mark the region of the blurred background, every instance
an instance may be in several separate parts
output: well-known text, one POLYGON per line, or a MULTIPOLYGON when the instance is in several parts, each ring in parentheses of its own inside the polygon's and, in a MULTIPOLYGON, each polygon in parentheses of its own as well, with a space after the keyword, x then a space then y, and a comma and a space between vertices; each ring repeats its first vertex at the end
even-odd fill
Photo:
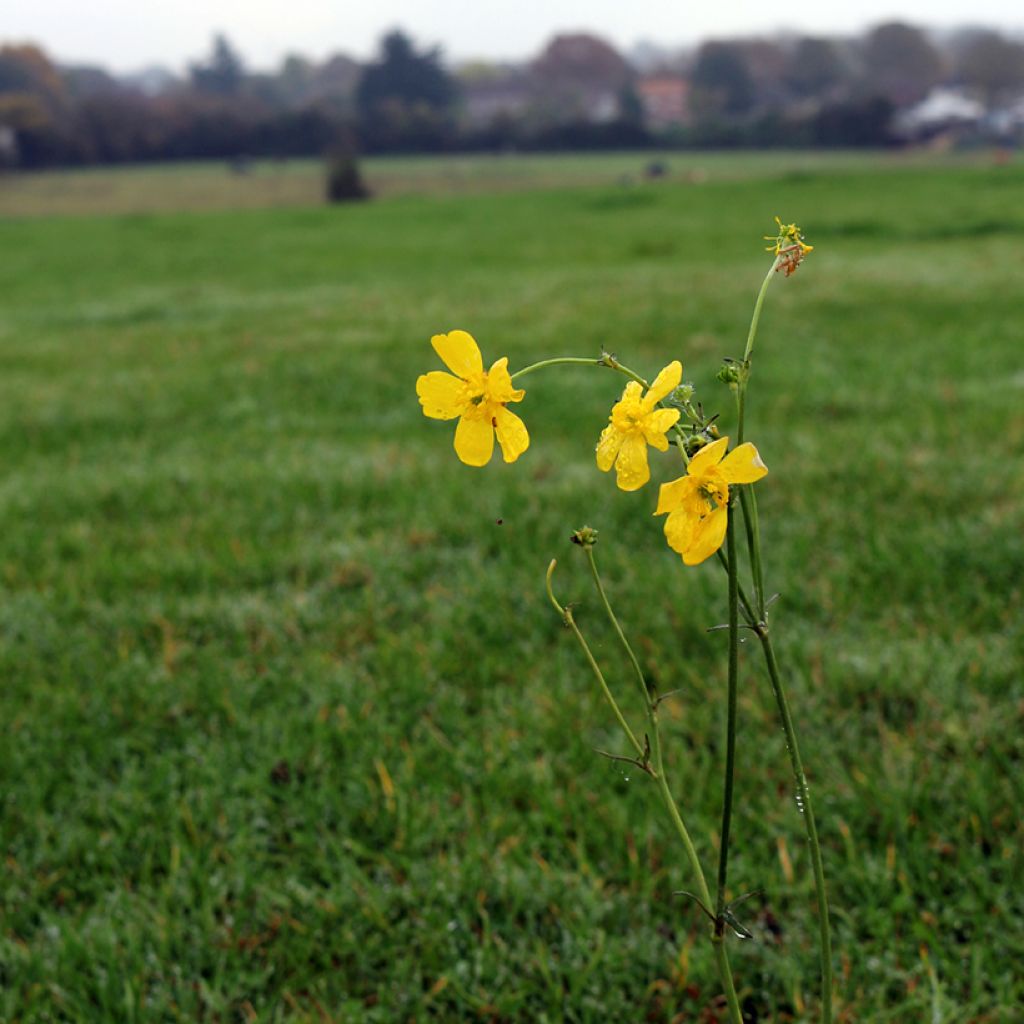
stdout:
MULTIPOLYGON (((588 16, 615 34, 603 34, 569 3, 561 17, 584 19, 579 29, 544 32, 543 25, 559 23, 557 6, 522 18, 458 19, 459 4, 443 9, 461 56, 434 27, 424 37, 398 25, 370 38, 369 24, 384 25, 387 11, 352 12, 351 21, 316 4, 299 5, 303 17, 284 27, 267 9, 187 7, 166 27, 159 18, 111 3, 86 19, 52 2, 14 14, 27 38, 13 36, 9 18, 0 50, 0 167, 10 170, 227 159, 238 176, 265 171, 256 161, 273 159, 280 180, 286 162, 335 153, 499 153, 670 148, 872 148, 916 145, 936 150, 985 145, 1015 146, 1024 134, 1024 43, 1019 19, 979 24, 980 10, 964 11, 960 23, 922 6, 946 25, 889 20, 845 30, 806 4, 817 31, 801 31, 798 8, 789 8, 786 28, 764 29, 765 14, 700 13, 688 24, 660 12, 598 4, 588 16), (709 33, 716 25, 741 26, 728 33, 699 38, 702 19, 709 33), (254 59, 238 38, 251 39, 262 59, 254 59), (212 31, 219 17, 238 29, 212 31), (198 43, 205 24, 212 25, 207 41, 198 43)), ((301 201, 311 182, 264 182, 266 201, 301 201)), ((430 25, 412 6, 412 22, 430 25)), ((20 212, 8 198, 5 213, 20 212)))
MULTIPOLYGON (((700 913, 672 892, 694 886, 645 776, 597 755, 620 743, 583 660, 543 595, 547 564, 639 729, 627 666, 605 626, 570 531, 593 525, 606 584, 646 669, 662 690, 670 776, 705 864, 717 856, 725 703, 725 586, 714 563, 685 570, 652 516, 657 484, 679 475, 678 462, 652 452, 652 485, 628 495, 594 467, 594 446, 622 383, 602 368, 559 368, 526 377, 522 414, 533 443, 514 466, 465 467, 452 452, 453 425, 423 418, 415 378, 440 367, 429 337, 459 327, 475 334, 486 361, 615 354, 649 378, 675 357, 726 434, 736 429, 732 395, 715 378, 723 357, 740 357, 776 216, 799 223, 815 249, 793 277, 774 279, 763 313, 746 423, 771 472, 758 486, 774 632, 815 796, 833 907, 840 1021, 1004 1022, 1024 1019, 1022 580, 1024 576, 1024 374, 1020 301, 1024 207, 1024 18, 1011 4, 725 5, 681 13, 674 4, 373 5, 182 3, 160 10, 119 0, 83 6, 47 0, 5 11, 0 38, 0 1021, 676 1022, 725 1020, 700 913)), ((759 660, 743 648, 732 888, 752 937, 730 947, 747 1022, 819 1020, 813 886, 783 738, 759 660)))

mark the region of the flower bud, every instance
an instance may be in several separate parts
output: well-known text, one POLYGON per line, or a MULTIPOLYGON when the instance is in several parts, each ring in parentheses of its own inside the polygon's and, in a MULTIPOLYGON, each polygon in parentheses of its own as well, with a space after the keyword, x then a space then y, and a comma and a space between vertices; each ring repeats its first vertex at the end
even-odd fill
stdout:
POLYGON ((739 364, 731 360, 726 360, 715 377, 720 381, 727 384, 732 387, 739 383, 741 374, 741 369, 739 364))
POLYGON ((595 545, 597 541, 598 531, 588 526, 583 526, 572 534, 570 538, 573 543, 583 547, 591 547, 595 545))

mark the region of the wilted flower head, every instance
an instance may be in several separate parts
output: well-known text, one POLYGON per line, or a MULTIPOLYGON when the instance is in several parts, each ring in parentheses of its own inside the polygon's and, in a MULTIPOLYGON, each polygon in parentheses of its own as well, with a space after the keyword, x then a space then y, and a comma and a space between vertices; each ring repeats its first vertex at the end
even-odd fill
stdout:
POLYGON ((773 236, 762 236, 767 240, 773 242, 766 249, 777 257, 777 263, 776 270, 784 270, 787 277, 795 271, 806 255, 813 251, 814 247, 805 243, 802 231, 795 223, 784 224, 777 215, 775 219, 778 229, 777 234, 773 236))

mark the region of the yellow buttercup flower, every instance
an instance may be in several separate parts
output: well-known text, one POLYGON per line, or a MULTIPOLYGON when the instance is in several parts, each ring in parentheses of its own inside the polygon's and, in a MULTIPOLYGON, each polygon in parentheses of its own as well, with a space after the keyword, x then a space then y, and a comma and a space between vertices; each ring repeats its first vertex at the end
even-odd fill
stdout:
POLYGON ((729 439, 723 437, 702 448, 690 461, 687 474, 661 486, 655 515, 668 514, 664 528, 669 547, 681 554, 684 564, 695 565, 707 559, 721 547, 726 533, 730 484, 748 484, 763 478, 768 472, 753 443, 744 443, 725 456, 729 439))
POLYGON ((442 420, 459 419, 454 438, 455 451, 462 463, 474 466, 484 466, 490 461, 496 433, 506 463, 514 462, 529 447, 529 436, 523 421, 507 408, 507 403, 522 401, 525 391, 513 388, 505 356, 497 360, 485 372, 479 347, 473 337, 465 331, 456 330, 431 338, 431 345, 452 373, 434 371, 421 375, 416 381, 416 390, 425 416, 442 420))
POLYGON ((679 385, 683 369, 679 361, 673 361, 660 372, 644 396, 642 384, 632 381, 626 385, 620 400, 613 408, 607 425, 601 435, 596 448, 597 466, 604 472, 609 471, 614 463, 617 473, 617 486, 624 491, 631 491, 641 488, 650 478, 646 449, 648 444, 663 452, 670 446, 665 433, 679 420, 679 409, 656 409, 657 404, 679 385))

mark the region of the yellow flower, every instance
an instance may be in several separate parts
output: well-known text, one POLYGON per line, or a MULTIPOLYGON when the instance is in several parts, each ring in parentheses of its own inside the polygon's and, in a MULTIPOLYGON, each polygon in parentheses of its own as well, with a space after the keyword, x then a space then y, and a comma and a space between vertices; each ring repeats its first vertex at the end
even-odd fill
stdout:
POLYGON ((417 378, 416 389, 425 416, 443 420, 459 418, 454 439, 454 449, 462 463, 474 466, 485 466, 491 458, 496 432, 505 462, 512 463, 529 447, 529 435, 522 420, 506 408, 507 403, 522 401, 525 391, 514 389, 507 367, 508 357, 497 359, 488 371, 484 371, 481 353, 475 339, 465 331, 455 330, 447 334, 432 336, 431 345, 452 372, 432 371, 417 378))
POLYGON ((707 559, 721 547, 726 533, 730 484, 748 484, 763 478, 768 472, 754 445, 747 442, 725 456, 729 438, 723 437, 705 446, 691 459, 687 474, 661 486, 655 515, 667 514, 664 531, 670 547, 681 554, 685 565, 696 565, 707 559))
POLYGON ((617 486, 625 491, 633 491, 643 486, 650 478, 646 448, 648 444, 661 451, 667 450, 669 443, 665 434, 679 420, 680 412, 676 409, 657 409, 656 405, 680 384, 682 369, 680 361, 673 361, 660 372, 644 396, 641 383, 633 381, 627 384, 620 400, 613 408, 607 425, 601 435, 596 448, 597 466, 606 473, 615 464, 617 475, 617 486))

